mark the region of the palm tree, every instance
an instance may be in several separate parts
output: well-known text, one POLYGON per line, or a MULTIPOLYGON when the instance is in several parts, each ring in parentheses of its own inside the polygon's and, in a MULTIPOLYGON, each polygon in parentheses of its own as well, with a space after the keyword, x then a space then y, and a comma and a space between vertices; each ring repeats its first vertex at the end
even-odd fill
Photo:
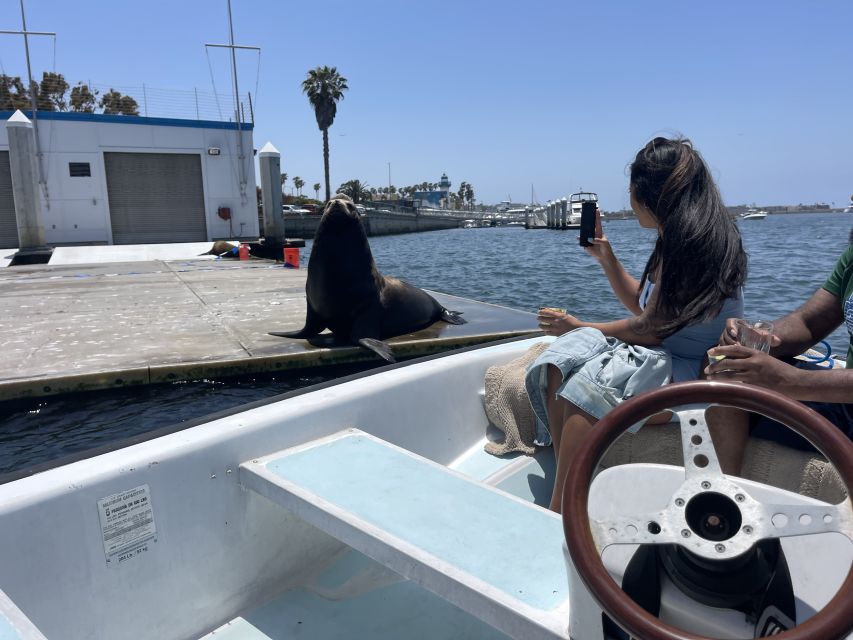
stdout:
POLYGON ((474 197, 474 193, 473 188, 468 182, 466 185, 465 199, 468 201, 469 209, 473 210, 474 197))
POLYGON ((328 129, 333 124, 336 113, 337 102, 343 98, 343 92, 348 90, 347 80, 337 72, 336 67, 320 66, 307 72, 307 78, 302 82, 302 90, 307 95, 309 102, 314 109, 318 127, 323 133, 323 148, 326 196, 327 201, 331 198, 329 176, 329 154, 328 129))
POLYGON ((458 200, 464 203, 466 191, 467 183, 466 181, 461 181, 457 194, 458 200))
POLYGON ((298 195, 301 196, 301 190, 304 185, 305 185, 305 181, 300 178, 300 177, 297 176, 293 178, 294 187, 296 188, 297 192, 298 195))
POLYGON ((355 204, 359 204, 365 200, 370 200, 371 191, 368 185, 357 179, 353 179, 342 184, 337 190, 337 192, 350 196, 355 204))
POLYGON ((282 190, 284 193, 286 183, 288 179, 288 174, 286 173, 281 173, 280 179, 281 181, 282 190))
POLYGON ((321 187, 321 183, 316 183, 313 185, 313 189, 315 192, 315 199, 319 200, 319 191, 321 187))

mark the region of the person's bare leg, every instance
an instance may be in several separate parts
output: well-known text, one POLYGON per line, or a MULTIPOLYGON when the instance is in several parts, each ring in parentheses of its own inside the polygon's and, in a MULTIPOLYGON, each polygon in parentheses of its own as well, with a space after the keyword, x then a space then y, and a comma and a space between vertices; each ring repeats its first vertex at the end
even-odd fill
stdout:
POLYGON ((576 453, 584 439, 590 432, 598 420, 569 402, 565 401, 565 414, 563 422, 559 449, 555 448, 557 459, 554 488, 549 508, 560 514, 563 488, 568 471, 576 453))
POLYGON ((740 475, 743 462, 743 457, 749 434, 749 412, 731 407, 716 406, 707 408, 706 417, 710 435, 723 473, 730 475, 740 475))
MULTIPOLYGON (((724 406, 713 406, 706 409, 706 419, 709 431, 723 474, 739 476, 742 472, 743 458, 749 435, 749 413, 743 410, 724 406)), ((703 361, 702 370, 708 365, 707 356, 703 361)), ((708 378, 702 371, 699 378, 704 380, 708 378)))
POLYGON ((556 392, 562 382, 562 374, 556 366, 549 364, 547 370, 546 406, 547 410, 549 425, 548 425, 552 440, 555 458, 557 457, 560 444, 564 414, 564 407, 566 403, 563 399, 557 397, 556 392))

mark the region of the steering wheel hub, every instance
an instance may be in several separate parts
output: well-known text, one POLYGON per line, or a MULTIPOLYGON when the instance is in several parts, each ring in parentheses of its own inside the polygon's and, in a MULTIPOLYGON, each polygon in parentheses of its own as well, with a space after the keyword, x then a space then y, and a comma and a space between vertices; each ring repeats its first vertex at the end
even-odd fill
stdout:
POLYGON ((689 501, 685 508, 685 515, 688 525, 693 532, 706 540, 717 542, 727 540, 735 535, 741 528, 742 518, 740 510, 735 502, 723 494, 711 491, 707 491, 698 494, 689 501))

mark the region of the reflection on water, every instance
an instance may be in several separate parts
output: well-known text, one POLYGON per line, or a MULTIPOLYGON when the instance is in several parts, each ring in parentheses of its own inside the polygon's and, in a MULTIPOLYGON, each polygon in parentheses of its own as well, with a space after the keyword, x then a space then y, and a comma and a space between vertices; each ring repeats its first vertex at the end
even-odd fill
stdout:
POLYGON ((279 374, 221 381, 208 380, 118 389, 10 402, 0 404, 0 474, 28 467, 61 457, 101 446, 113 441, 131 437, 243 404, 367 369, 374 364, 326 368, 312 375, 279 374))
MULTIPOLYGON (((563 307, 584 320, 601 321, 625 316, 598 264, 578 246, 576 231, 526 230, 522 228, 487 228, 455 230, 374 238, 370 241, 379 270, 425 288, 533 312, 541 305, 563 307)), ((0 473, 21 468, 124 438, 353 372, 359 367, 349 367, 310 376, 290 375, 215 382, 211 381, 123 389, 0 406, 0 473)), ((846 245, 853 216, 842 214, 769 215, 764 221, 739 221, 750 263, 745 303, 747 317, 773 320, 801 305, 825 280, 846 245)), ((634 276, 639 278, 655 237, 632 220, 605 222, 604 230, 621 261, 634 276)), ((835 353, 846 353, 848 338, 844 328, 830 337, 835 353)))

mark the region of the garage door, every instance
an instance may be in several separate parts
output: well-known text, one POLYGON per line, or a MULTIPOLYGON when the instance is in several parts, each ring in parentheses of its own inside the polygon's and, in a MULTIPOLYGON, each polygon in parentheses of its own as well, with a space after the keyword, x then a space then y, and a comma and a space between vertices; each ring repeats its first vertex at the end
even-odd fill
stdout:
POLYGON ((134 244, 203 241, 207 240, 200 155, 190 154, 104 153, 113 240, 114 244, 134 244))
POLYGON ((11 177, 8 151, 0 151, 0 248, 5 248, 18 247, 18 238, 17 227, 12 190, 11 177))

